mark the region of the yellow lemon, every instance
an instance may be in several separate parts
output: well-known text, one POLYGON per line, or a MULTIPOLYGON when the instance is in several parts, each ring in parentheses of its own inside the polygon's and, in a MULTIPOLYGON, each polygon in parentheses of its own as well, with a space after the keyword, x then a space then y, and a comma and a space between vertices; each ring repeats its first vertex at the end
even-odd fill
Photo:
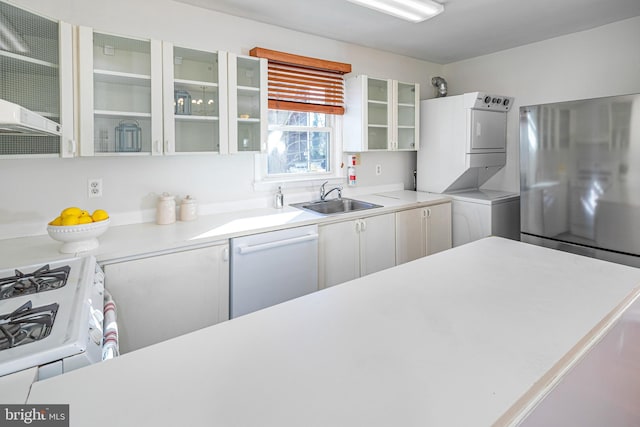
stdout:
POLYGON ((91 217, 91 215, 88 211, 84 210, 82 210, 80 214, 80 217, 91 217))
POLYGON ((64 217, 69 216, 74 216, 78 217, 81 215, 82 211, 80 208, 76 207, 68 207, 61 212, 60 216, 64 218, 64 217))
POLYGON ((61 226, 62 224, 62 218, 59 216, 53 220, 50 223, 49 221, 49 225, 56 226, 61 226))
POLYGON ((103 210, 99 209, 93 212, 92 217, 93 221, 96 222, 105 220, 109 218, 109 216, 107 212, 103 210))
POLYGON ((93 221, 92 217, 87 215, 88 216, 83 215, 78 218, 78 224, 84 224, 93 223, 93 221))
POLYGON ((63 216, 61 221, 63 226, 77 225, 79 222, 79 218, 76 216, 70 215, 66 215, 68 216, 63 216))

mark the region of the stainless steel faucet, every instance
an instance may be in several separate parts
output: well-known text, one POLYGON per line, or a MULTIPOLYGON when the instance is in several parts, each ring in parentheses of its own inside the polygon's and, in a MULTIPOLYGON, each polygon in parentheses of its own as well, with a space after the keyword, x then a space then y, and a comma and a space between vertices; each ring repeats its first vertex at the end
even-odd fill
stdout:
POLYGON ((341 192, 343 188, 342 185, 340 185, 331 189, 330 190, 325 192, 325 186, 328 182, 329 181, 325 181, 321 186, 320 191, 320 200, 324 201, 329 194, 335 190, 337 190, 338 194, 338 199, 342 199, 342 195, 341 192))

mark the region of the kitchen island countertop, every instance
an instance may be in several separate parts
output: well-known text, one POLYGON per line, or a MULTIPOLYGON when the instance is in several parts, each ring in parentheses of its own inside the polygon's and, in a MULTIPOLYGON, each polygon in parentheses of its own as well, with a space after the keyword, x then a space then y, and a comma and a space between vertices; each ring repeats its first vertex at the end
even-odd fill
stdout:
POLYGON ((354 198, 383 206, 378 208, 335 215, 326 216, 288 206, 281 209, 269 208, 253 209, 200 216, 197 220, 166 225, 158 225, 154 223, 146 223, 112 226, 98 239, 100 243, 99 247, 91 251, 74 254, 61 254, 58 250, 62 244, 45 235, 0 240, 0 269, 51 261, 68 258, 75 256, 94 255, 100 263, 166 251, 181 250, 200 245, 208 245, 234 237, 292 227, 341 221, 447 202, 450 199, 445 196, 405 190, 375 194, 361 195, 354 198))
POLYGON ((491 237, 420 259, 204 329, 97 364, 33 384, 28 403, 37 404, 70 403, 71 426, 261 426, 406 426, 471 426, 514 425, 530 404, 538 400, 552 385, 614 322, 639 293, 640 270, 496 237, 491 237), (111 408, 106 415, 98 413, 96 408, 111 408))

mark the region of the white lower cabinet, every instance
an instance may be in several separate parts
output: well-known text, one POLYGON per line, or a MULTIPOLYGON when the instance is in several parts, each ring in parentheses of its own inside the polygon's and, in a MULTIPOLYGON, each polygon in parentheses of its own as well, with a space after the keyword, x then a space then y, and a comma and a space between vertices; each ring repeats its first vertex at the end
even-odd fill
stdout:
POLYGON ((398 265, 407 262, 448 249, 452 247, 451 216, 451 202, 404 211, 396 212, 396 259, 398 265))
POLYGON ((117 305, 120 345, 121 352, 125 353, 200 329, 229 319, 229 281, 228 244, 212 246, 104 265, 106 288, 112 295, 117 305))
POLYGON ((325 288, 395 266, 395 213, 375 216, 319 226, 319 288, 325 288))

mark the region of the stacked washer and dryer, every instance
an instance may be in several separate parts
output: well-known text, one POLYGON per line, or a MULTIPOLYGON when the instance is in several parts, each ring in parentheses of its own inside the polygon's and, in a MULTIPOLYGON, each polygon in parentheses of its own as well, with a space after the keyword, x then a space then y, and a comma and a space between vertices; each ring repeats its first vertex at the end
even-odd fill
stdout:
POLYGON ((446 195, 452 199, 452 230, 454 247, 491 235, 520 240, 520 202, 518 194, 504 191, 481 189, 482 185, 506 164, 506 134, 507 114, 513 103, 513 98, 476 92, 431 99, 421 102, 420 148, 417 155, 417 190, 446 195))

